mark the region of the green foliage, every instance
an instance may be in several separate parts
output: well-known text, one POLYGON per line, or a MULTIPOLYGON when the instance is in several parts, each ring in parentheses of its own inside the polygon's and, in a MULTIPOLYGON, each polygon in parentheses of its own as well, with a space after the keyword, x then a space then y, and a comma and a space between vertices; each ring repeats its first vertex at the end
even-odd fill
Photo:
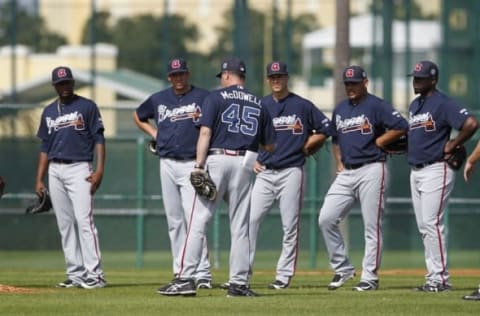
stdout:
POLYGON ((44 21, 41 17, 32 15, 22 8, 16 6, 12 9, 11 2, 7 2, 0 5, 0 46, 5 45, 10 45, 13 38, 16 38, 16 44, 21 44, 29 46, 36 52, 52 52, 56 50, 58 46, 66 44, 66 39, 62 36, 54 32, 49 31, 46 26, 44 21), (14 18, 12 21, 12 10, 15 10, 14 18))

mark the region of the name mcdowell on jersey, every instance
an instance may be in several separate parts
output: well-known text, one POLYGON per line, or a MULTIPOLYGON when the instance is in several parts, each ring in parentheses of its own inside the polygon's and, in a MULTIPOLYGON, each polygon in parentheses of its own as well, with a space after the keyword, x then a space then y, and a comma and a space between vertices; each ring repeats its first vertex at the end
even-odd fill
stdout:
POLYGON ((275 130, 279 131, 286 130, 291 130, 293 135, 294 134, 302 134, 303 132, 303 125, 301 119, 302 118, 298 118, 295 114, 291 115, 276 117, 272 119, 275 130))
POLYGON ((343 133, 348 133, 356 131, 361 131, 362 134, 372 134, 372 126, 369 121, 368 117, 363 114, 358 116, 350 118, 342 119, 341 115, 336 115, 336 124, 337 130, 343 133))
POLYGON ((409 114, 409 125, 410 129, 414 129, 423 128, 427 131, 435 131, 436 129, 436 122, 434 121, 432 116, 430 112, 422 113, 414 115, 411 111, 409 114))
POLYGON ((248 93, 241 91, 234 90, 229 92, 225 91, 221 91, 221 95, 224 100, 229 99, 234 99, 246 101, 260 105, 260 100, 255 96, 249 93, 248 93))
POLYGON ((72 126, 77 130, 84 130, 85 126, 84 122, 83 115, 77 111, 70 113, 58 117, 54 119, 50 117, 46 117, 46 124, 48 128, 48 134, 51 134, 52 130, 57 131, 61 129, 66 128, 72 126))
POLYGON ((200 108, 194 101, 192 104, 184 105, 171 109, 170 109, 165 105, 161 104, 157 106, 158 112, 158 123, 165 121, 166 119, 170 119, 171 122, 174 122, 178 120, 192 119, 195 122, 199 120, 200 114, 200 108))

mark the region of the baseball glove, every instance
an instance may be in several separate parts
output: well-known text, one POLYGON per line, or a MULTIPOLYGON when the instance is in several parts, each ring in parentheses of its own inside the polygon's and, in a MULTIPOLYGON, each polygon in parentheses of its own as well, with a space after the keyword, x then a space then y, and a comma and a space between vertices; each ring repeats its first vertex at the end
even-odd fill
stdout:
POLYGON ((405 136, 403 136, 398 139, 384 146, 383 149, 385 151, 389 154, 406 154, 408 149, 408 138, 405 136))
POLYGON ((0 199, 3 195, 5 186, 5 182, 3 178, 1 176, 0 179, 0 199))
POLYGON ((198 195, 205 197, 209 200, 214 201, 217 195, 217 191, 215 183, 212 180, 207 172, 203 170, 196 170, 191 173, 190 177, 190 181, 195 190, 198 195))
POLYGON ((156 140, 152 140, 154 139, 150 140, 147 144, 147 147, 150 152, 155 155, 157 155, 156 140))
POLYGON ((42 195, 37 194, 38 198, 33 204, 26 208, 26 214, 34 214, 46 212, 50 211, 52 207, 52 205, 50 197, 48 190, 44 189, 42 195))
POLYGON ((453 153, 447 154, 444 158, 444 159, 451 168, 455 170, 459 170, 461 168, 467 157, 467 152, 465 146, 461 145, 459 145, 451 152, 453 153))

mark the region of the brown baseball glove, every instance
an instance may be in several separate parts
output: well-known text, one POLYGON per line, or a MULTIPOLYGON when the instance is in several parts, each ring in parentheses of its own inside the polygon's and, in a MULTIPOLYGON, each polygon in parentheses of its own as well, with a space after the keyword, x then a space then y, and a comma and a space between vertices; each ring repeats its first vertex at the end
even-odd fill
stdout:
POLYGON ((198 169, 195 169, 190 176, 190 181, 195 190, 198 195, 205 197, 209 200, 214 201, 217 195, 217 190, 215 184, 206 171, 198 169))
POLYGON ((455 170, 459 170, 463 165, 466 160, 467 156, 467 152, 465 146, 461 145, 459 145, 455 147, 455 149, 449 154, 445 155, 444 159, 451 168, 455 170))

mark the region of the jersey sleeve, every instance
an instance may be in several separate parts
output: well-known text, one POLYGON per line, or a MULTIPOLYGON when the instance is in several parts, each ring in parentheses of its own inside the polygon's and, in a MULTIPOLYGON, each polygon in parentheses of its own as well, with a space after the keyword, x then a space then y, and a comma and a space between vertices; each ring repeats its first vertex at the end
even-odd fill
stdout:
POLYGON ((136 112, 138 117, 140 121, 145 122, 146 122, 150 119, 154 118, 154 108, 152 100, 152 96, 150 96, 143 102, 137 107, 136 112))
POLYGON ((201 115, 198 124, 200 126, 206 126, 210 128, 214 127, 217 116, 218 111, 218 107, 216 103, 216 99, 214 93, 210 93, 205 99, 202 105, 201 110, 201 115))
POLYGON ((273 144, 275 143, 276 135, 275 129, 273 125, 273 121, 269 113, 265 108, 266 107, 262 107, 261 124, 262 128, 259 130, 260 136, 259 140, 260 144, 265 145, 273 144))
POLYGON ((453 128, 457 130, 461 130, 465 121, 471 116, 466 108, 461 106, 460 104, 451 99, 449 99, 442 105, 445 110, 440 112, 445 115, 444 120, 453 128))
POLYGON ((408 123, 406 119, 389 103, 385 102, 381 102, 380 106, 381 111, 377 112, 380 114, 380 121, 383 122, 384 126, 389 129, 396 130, 408 130, 408 123))
POLYGON ((310 104, 310 116, 312 133, 318 134, 321 133, 327 136, 332 136, 332 132, 331 128, 332 128, 330 120, 325 116, 323 112, 319 110, 316 106, 311 103, 310 104))
POLYGON ((92 102, 92 106, 89 124, 89 128, 91 133, 92 133, 94 140, 96 144, 100 143, 101 144, 105 143, 104 132, 104 126, 100 111, 96 104, 92 102))

